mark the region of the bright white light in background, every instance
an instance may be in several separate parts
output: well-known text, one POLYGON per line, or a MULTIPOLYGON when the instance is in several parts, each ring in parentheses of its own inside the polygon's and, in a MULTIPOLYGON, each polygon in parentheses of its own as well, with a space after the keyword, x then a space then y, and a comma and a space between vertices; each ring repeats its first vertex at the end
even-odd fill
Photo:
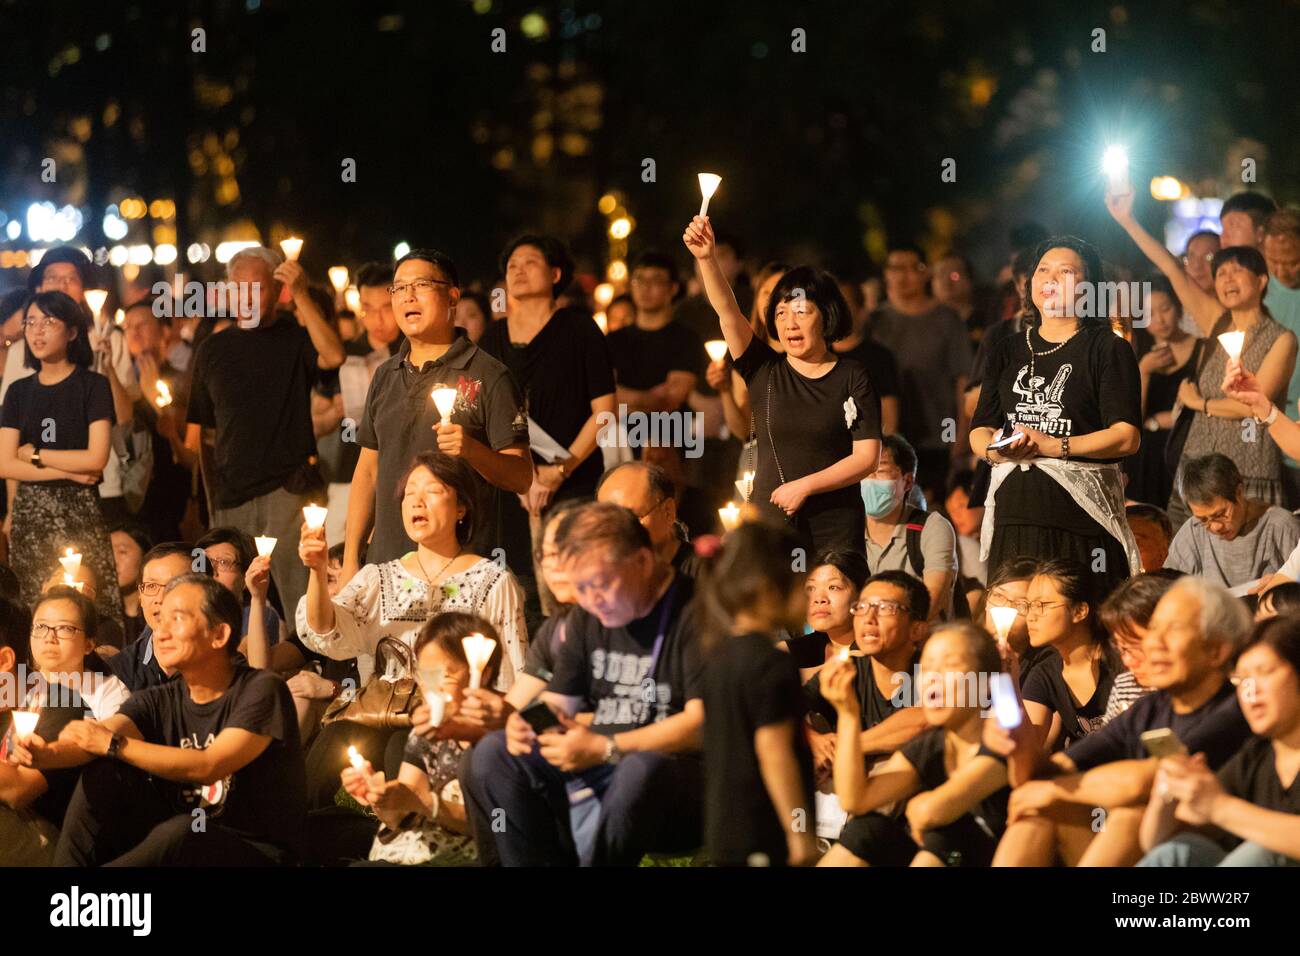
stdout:
POLYGON ((1150 189, 1152 197, 1158 200, 1167 201, 1179 200, 1190 195, 1189 188, 1173 176, 1159 176, 1152 179, 1150 183, 1150 189))
POLYGON ((153 260, 156 264, 163 265, 169 265, 175 262, 177 258, 177 249, 175 245, 169 244, 161 244, 154 249, 153 260))
POLYGON ((254 247, 260 244, 256 241, 232 241, 220 243, 216 249, 216 259, 218 263, 225 264, 238 252, 244 249, 254 247))
POLYGON ((116 241, 124 238, 128 231, 129 227, 126 221, 119 216, 117 205, 110 205, 106 211, 103 218, 102 227, 104 234, 108 239, 116 241))
POLYGON ((6 235, 9 240, 16 240, 22 232, 22 224, 20 220, 15 219, 9 221, 6 227, 6 235))
POLYGON ((1119 190, 1126 182, 1129 164, 1126 149, 1119 145, 1111 145, 1106 148, 1101 161, 1102 171, 1107 177, 1113 190, 1119 190))
POLYGON ((601 283, 595 287, 593 296, 596 303, 603 308, 608 306, 614 297, 615 291, 613 286, 609 283, 601 283))
POLYGON ((74 239, 83 224, 83 215, 76 207, 69 205, 59 208, 49 201, 30 205, 26 214, 28 238, 34 241, 50 241, 69 242, 74 239))
POLYGON ((192 243, 187 249, 187 258, 190 263, 198 263, 205 262, 211 257, 211 249, 207 244, 201 243, 192 243))
POLYGON ((131 245, 128 249, 128 263, 138 266, 149 264, 153 258, 153 250, 148 244, 131 245))
POLYGON ((400 242, 394 247, 393 254, 395 260, 399 259, 408 254, 412 250, 408 242, 400 242))
POLYGON ((108 255, 108 260, 111 265, 119 268, 127 263, 129 256, 128 249, 124 246, 120 245, 116 245, 110 248, 108 255))
POLYGON ((631 220, 627 217, 620 217, 611 222, 608 232, 611 237, 617 240, 626 239, 632 230, 632 225, 631 220))
POLYGON ((28 238, 35 241, 44 241, 52 231, 52 225, 55 209, 53 202, 32 203, 28 208, 26 218, 28 238))

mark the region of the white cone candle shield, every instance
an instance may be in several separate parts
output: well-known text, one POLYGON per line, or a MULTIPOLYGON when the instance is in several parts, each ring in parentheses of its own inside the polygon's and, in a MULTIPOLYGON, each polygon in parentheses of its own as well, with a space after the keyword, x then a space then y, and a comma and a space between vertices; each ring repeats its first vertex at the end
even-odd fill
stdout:
POLYGON ((312 504, 304 507, 303 512, 307 527, 312 530, 317 530, 323 527, 327 514, 327 508, 317 505, 312 504))
POLYGON ((299 257, 303 244, 303 239, 296 237, 290 237, 281 241, 280 245, 284 254, 289 261, 297 261, 299 257))
POLYGON ((994 606, 989 608, 989 612, 994 624, 997 639, 1000 644, 1005 644, 1010 630, 1014 623, 1018 613, 1015 608, 994 606))
POLYGON ((608 321, 607 312, 601 311, 593 314, 593 319, 602 333, 603 334, 608 334, 608 321))
POLYGON ((1218 339, 1230 358, 1235 360, 1239 359, 1244 343, 1245 332, 1241 331, 1233 331, 1219 335, 1218 339))
POLYGON ((705 342, 705 348, 711 360, 715 363, 721 361, 726 354, 727 350, 727 346, 724 340, 718 339, 705 342))
POLYGON ((423 693, 426 703, 430 710, 430 722, 432 726, 440 726, 445 714, 446 706, 448 699, 446 694, 441 690, 445 675, 443 668, 418 668, 417 673, 417 678, 423 693))
POLYGON ((462 639, 462 644, 468 662, 470 666, 470 675, 469 688, 474 689, 479 688, 483 670, 490 659, 496 645, 496 641, 481 634, 475 633, 462 639))
POLYGON ((740 525, 740 509, 734 502, 730 502, 724 507, 719 509, 719 516, 725 531, 731 531, 740 525))
POLYGON ((347 287, 349 278, 348 269, 344 266, 335 266, 328 269, 328 276, 331 284, 337 293, 341 292, 347 287))
POLYGON ((738 491, 746 503, 748 503, 752 491, 754 479, 754 472, 750 471, 745 471, 741 479, 735 482, 738 491))
POLYGON ((274 537, 266 536, 257 536, 255 542, 257 552, 260 557, 268 557, 272 554, 278 539, 274 537))
POLYGON ((35 711, 12 710, 12 721, 16 737, 20 741, 24 740, 34 732, 39 719, 39 713, 35 711))
POLYGON ((440 415, 442 424, 450 424, 450 418, 457 395, 457 389, 447 386, 442 386, 432 390, 431 397, 440 415))
POLYGON ((93 315, 97 317, 103 309, 108 293, 106 290, 96 289, 88 289, 83 293, 87 303, 90 307, 93 315))
POLYGON ((114 321, 117 326, 123 326, 125 322, 125 311, 122 309, 116 309, 114 321))
POLYGON ((365 760, 359 753, 354 745, 349 745, 347 752, 350 763, 353 768, 359 771, 364 770, 365 760))
POLYGON ((352 288, 348 288, 343 295, 348 309, 356 315, 360 315, 360 297, 359 290, 352 288))
POLYGON ((71 546, 65 549, 64 555, 58 559, 66 575, 75 576, 80 568, 82 560, 82 555, 74 550, 71 546))
POLYGON ((702 203, 699 212, 699 216, 705 216, 707 212, 709 201, 716 191, 721 181, 721 176, 711 173, 699 173, 698 177, 702 198, 702 203))

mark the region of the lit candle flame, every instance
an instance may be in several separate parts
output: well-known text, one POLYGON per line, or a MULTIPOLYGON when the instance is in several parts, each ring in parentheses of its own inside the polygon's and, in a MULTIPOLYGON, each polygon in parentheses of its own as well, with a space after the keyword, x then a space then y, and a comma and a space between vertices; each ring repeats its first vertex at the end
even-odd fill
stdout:
POLYGON ((728 351, 726 341, 721 339, 716 339, 705 342, 704 346, 711 360, 716 363, 722 360, 728 351))
POLYGON ((343 266, 336 266, 328 268, 328 277, 337 294, 341 292, 348 286, 349 274, 347 267, 343 266))
POLYGON ((740 509, 735 502, 729 502, 726 506, 717 510, 725 531, 730 532, 740 525, 740 509))
POLYGON ((257 536, 255 542, 257 552, 260 557, 268 557, 272 554, 278 539, 270 536, 257 536))
POLYGON ((470 674, 469 689, 479 689, 483 670, 490 659, 496 646, 496 641, 479 633, 474 633, 462 639, 462 645, 468 662, 470 666, 470 674))
POLYGON ((116 310, 114 321, 117 326, 123 326, 125 322, 125 311, 120 308, 116 310))
POLYGON ((290 237, 281 241, 280 245, 282 250, 289 261, 298 261, 303 244, 303 239, 296 237, 290 237))
POLYGON ((354 745, 349 745, 347 752, 350 763, 353 768, 359 771, 364 771, 365 761, 354 745))
POLYGON ((457 396, 457 389, 449 386, 440 386, 432 390, 431 397, 440 415, 442 423, 450 425, 450 418, 457 396))
POLYGON ((159 379, 156 384, 157 396, 154 401, 160 409, 168 406, 172 403, 173 398, 170 387, 166 381, 159 379))
POLYGON ((745 471, 741 479, 735 482, 738 491, 747 504, 752 493, 754 478, 754 472, 750 471, 745 471))
POLYGON ((71 547, 67 547, 63 555, 58 559, 64 570, 66 576, 75 576, 80 568, 83 556, 71 547))
POLYGON ((844 646, 837 655, 839 660, 847 662, 850 658, 850 646, 844 646))
POLYGON ((699 216, 705 216, 707 212, 709 201, 719 187, 721 180, 721 176, 711 173, 699 173, 698 177, 702 198, 702 203, 699 212, 699 216))
POLYGON ((311 530, 318 530, 322 528, 325 522, 328 509, 325 507, 313 504, 309 504, 302 509, 307 526, 311 530))

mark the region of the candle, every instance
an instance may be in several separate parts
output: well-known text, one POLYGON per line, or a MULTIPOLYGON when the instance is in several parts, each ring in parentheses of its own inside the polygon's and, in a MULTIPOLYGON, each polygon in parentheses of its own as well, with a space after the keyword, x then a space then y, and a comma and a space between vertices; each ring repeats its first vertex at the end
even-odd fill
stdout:
POLYGON ((123 326, 125 322, 125 311, 120 308, 116 310, 114 321, 117 326, 123 326))
POLYGON ((259 536, 255 538, 255 544, 259 557, 269 557, 272 553, 278 539, 274 537, 266 536, 259 536))
POLYGON ((290 237, 281 241, 280 245, 286 257, 290 261, 298 261, 303 244, 303 239, 296 237, 290 237))
POLYGON ((608 334, 608 322, 607 313, 604 311, 600 311, 593 314, 593 319, 602 333, 603 334, 608 334))
POLYGON ((359 290, 355 288, 348 288, 344 294, 345 303, 348 309, 356 315, 359 315, 361 310, 361 303, 359 290))
POLYGON ((1235 360, 1239 359, 1244 343, 1244 331, 1234 331, 1220 334, 1217 339, 1222 344, 1230 359, 1235 360))
POLYGON ((20 742, 30 736, 35 731, 40 715, 35 711, 20 710, 14 709, 11 713, 13 726, 16 738, 20 742))
POLYGON ((309 504, 302 509, 307 526, 310 530, 318 530, 323 527, 327 513, 327 508, 319 505, 309 504))
POLYGON ((365 760, 359 753, 354 745, 349 745, 347 752, 350 763, 353 768, 359 771, 363 771, 365 764, 365 760))
POLYGON ((97 317, 102 312, 108 293, 106 290, 98 289, 87 289, 83 292, 87 303, 90 307, 93 315, 97 317))
POLYGON ((457 389, 449 386, 440 386, 432 390, 431 397, 440 415, 442 424, 450 424, 450 418, 457 396, 457 389))
POLYGON ((75 576, 80 568, 82 560, 82 555, 74 551, 72 547, 67 547, 63 555, 58 559, 64 570, 66 576, 75 576))
POLYGON ((698 177, 700 189, 702 196, 702 203, 699 212, 699 216, 705 216, 707 212, 709 201, 712 196, 716 191, 721 181, 721 176, 711 173, 699 173, 698 177))
POLYGON ((337 293, 341 293, 348 286, 349 274, 347 267, 343 266, 335 266, 328 269, 328 276, 331 283, 337 293))
POLYGON ((462 639, 462 645, 471 670, 470 674, 469 689, 475 689, 480 687, 482 672, 489 660, 496 646, 496 641, 479 633, 474 633, 462 639))
POLYGON ((727 352, 727 345, 725 341, 721 339, 716 339, 705 342, 704 346, 711 360, 716 363, 722 360, 727 352))
POLYGON ((989 613, 993 620, 998 643, 1005 646, 1008 634, 1019 612, 1014 607, 993 606, 989 608, 989 613))
POLYGON ((168 383, 164 380, 159 379, 156 384, 157 396, 154 401, 160 409, 164 408, 172 403, 173 397, 168 383))
POLYGON ((441 689, 445 676, 444 668, 436 668, 418 668, 417 673, 417 678, 423 692, 426 703, 430 710, 430 724, 435 727, 441 725, 449 698, 441 689))
POLYGON ((746 503, 748 503, 752 490, 754 479, 754 472, 750 471, 745 471, 741 479, 735 482, 738 491, 746 503))
POLYGON ((837 656, 838 660, 847 662, 850 658, 850 646, 845 646, 838 652, 837 656))
POLYGON ((740 525, 740 508, 733 502, 729 502, 726 506, 718 510, 719 515, 725 531, 731 531, 740 525))

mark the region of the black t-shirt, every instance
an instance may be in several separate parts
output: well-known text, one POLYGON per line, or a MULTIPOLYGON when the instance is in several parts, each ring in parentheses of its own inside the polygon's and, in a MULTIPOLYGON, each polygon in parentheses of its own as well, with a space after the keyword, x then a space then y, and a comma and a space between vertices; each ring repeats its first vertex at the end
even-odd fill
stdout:
POLYGON ((1254 735, 1241 748, 1218 772, 1219 780, 1225 791, 1264 809, 1300 815, 1300 775, 1293 779, 1289 787, 1284 788, 1277 774, 1275 749, 1272 740, 1254 735))
POLYGON ((578 607, 566 617, 566 641, 555 649, 554 676, 547 690, 563 695, 583 698, 594 715, 591 730, 609 736, 657 722, 682 711, 688 700, 702 697, 703 665, 700 657, 695 610, 690 603, 694 593, 694 581, 676 574, 672 586, 646 615, 622 628, 606 629, 595 616, 578 607), (665 635, 657 663, 652 667, 652 655, 666 606, 668 610, 665 635))
POLYGON ((1174 713, 1172 697, 1166 691, 1157 691, 1143 696, 1102 728, 1071 745, 1065 753, 1081 772, 1113 761, 1146 759, 1149 755, 1140 741, 1140 734, 1149 730, 1169 728, 1186 747, 1189 754, 1205 752, 1210 769, 1216 769, 1226 763, 1252 735, 1240 709, 1234 689, 1226 679, 1212 698, 1196 710, 1183 714, 1174 713))
MULTIPOLYGON (((321 437, 318 443, 323 461, 327 457, 326 446, 327 440, 337 443, 335 460, 327 480, 338 483, 350 483, 358 461, 361 446, 355 435, 348 436, 348 428, 355 428, 360 423, 350 422, 346 416, 336 429, 336 434, 321 437)), ((365 369, 372 356, 378 353, 392 357, 407 340, 400 335, 387 346, 377 349, 372 347, 364 332, 360 337, 344 343, 345 364, 365 369)), ((331 398, 342 392, 341 369, 320 370, 316 391, 323 396, 331 398)))
POLYGON ((1097 686, 1091 698, 1082 704, 1077 703, 1063 675, 1063 658, 1053 649, 1027 675, 1022 686, 1022 699, 1043 705, 1060 716, 1061 734, 1058 740, 1058 748, 1081 739, 1102 727, 1107 704, 1116 675, 1105 654, 1100 659, 1097 686))
MULTIPOLYGON (((989 427, 996 430, 1018 422, 1055 437, 1087 435, 1123 421, 1141 428, 1140 377, 1132 348, 1106 325, 1085 322, 1074 336, 1064 344, 1047 342, 1034 330, 1029 331, 1035 355, 1033 382, 1029 377, 1030 359, 1024 335, 1007 336, 990 354, 972 427, 989 427)), ((1036 468, 1015 469, 1000 485, 996 499, 996 523, 1002 526, 1024 524, 1052 527, 1081 534, 1094 534, 1098 526, 1065 488, 1036 468)))
POLYGON ((900 393, 899 376, 897 363, 892 352, 887 348, 866 335, 856 346, 838 354, 842 358, 857 361, 866 369, 868 379, 879 397, 897 397, 900 393))
MULTIPOLYGON (((615 391, 614 372, 605 338, 591 317, 575 308, 558 309, 528 344, 516 345, 510 341, 508 320, 491 322, 480 340, 478 347, 505 364, 523 391, 528 415, 561 446, 568 448, 592 416, 591 401, 615 391)), ((597 449, 564 482, 558 497, 563 498, 594 493, 596 483, 603 470, 603 458, 597 449)), ((535 462, 544 462, 535 455, 535 462)))
POLYGON ((823 632, 813 632, 787 638, 786 643, 789 654, 796 667, 800 669, 807 668, 819 667, 826 663, 825 650, 830 642, 829 636, 823 632))
POLYGON ((204 339, 195 355, 188 422, 215 429, 214 472, 211 489, 216 507, 232 508, 283 486, 316 452, 309 394, 318 379, 317 353, 306 330, 290 315, 279 315, 272 324, 252 329, 232 328, 204 339))
POLYGON ((706 848, 711 861, 719 865, 744 865, 752 853, 766 854, 772 866, 787 862, 786 834, 791 822, 779 817, 763 779, 753 740, 758 728, 789 722, 794 729, 793 743, 801 777, 807 832, 814 832, 812 759, 800 725, 804 708, 798 675, 789 655, 775 648, 770 634, 752 633, 723 639, 708 661, 704 677, 704 704, 707 717, 704 730, 706 848))
MULTIPOLYGON (((63 819, 80 777, 81 767, 59 769, 45 769, 40 771, 45 778, 47 790, 33 802, 32 808, 37 815, 57 827, 61 827, 63 819)), ((49 744, 55 742, 65 726, 74 721, 85 720, 90 716, 89 709, 79 699, 75 691, 65 688, 61 693, 72 695, 72 699, 63 698, 67 706, 41 708, 34 733, 49 744)))
POLYGON ((524 673, 549 683, 554 675, 556 649, 568 639, 567 627, 563 626, 567 613, 557 612, 542 623, 529 643, 525 654, 524 673))
MULTIPOLYGON (((921 652, 918 648, 909 667, 907 681, 900 680, 891 688, 888 696, 881 693, 874 676, 871 657, 852 657, 856 670, 854 688, 857 693, 863 730, 870 729, 898 711, 916 704, 919 691, 916 680, 921 652)), ((810 710, 822 716, 833 729, 837 725, 837 715, 834 706, 820 694, 820 673, 814 675, 805 686, 806 698, 810 710)))
MULTIPOLYGON (((110 385, 106 377, 79 366, 74 366, 72 373, 55 385, 44 385, 39 382, 39 373, 27 376, 12 383, 6 394, 0 418, 0 427, 16 429, 19 433, 18 445, 32 444, 37 450, 84 450, 88 448, 90 424, 98 420, 116 421, 110 385)), ((67 478, 44 483, 48 487, 79 487, 78 483, 67 478)))
MULTIPOLYGON (((755 336, 734 366, 748 385, 758 438, 758 462, 750 501, 780 520, 786 516, 769 501, 771 493, 782 483, 782 472, 785 483, 822 470, 852 454, 854 440, 880 439, 880 405, 876 390, 862 365, 840 356, 829 372, 815 380, 796 373, 789 361, 755 336)), ((842 521, 861 530, 866 518, 857 484, 845 488, 810 496, 799 511, 806 516, 832 510, 843 513, 842 521)))
POLYGON ((296 717, 291 695, 284 681, 269 671, 236 666, 231 683, 222 696, 206 704, 195 703, 183 678, 134 694, 118 711, 133 722, 147 742, 186 749, 207 749, 224 729, 235 728, 271 738, 271 743, 255 760, 225 779, 207 786, 171 784, 177 813, 188 813, 197 808, 205 809, 209 819, 254 841, 266 844, 292 855, 300 848, 306 811, 306 779, 296 717))
POLYGON ((665 327, 655 330, 647 330, 632 326, 610 333, 607 341, 618 384, 626 388, 637 390, 647 390, 663 383, 671 371, 689 372, 701 380, 708 360, 701 341, 695 333, 671 320, 665 327))
MULTIPOLYGON (((503 364, 473 344, 459 328, 451 347, 442 357, 418 370, 410 364, 410 343, 404 339, 398 353, 379 367, 371 381, 364 413, 356 434, 360 445, 378 452, 375 500, 374 534, 367 551, 367 562, 377 564, 396 559, 416 548, 403 527, 398 484, 417 454, 438 448, 435 426, 441 418, 430 393, 440 384, 458 389, 451 417, 469 436, 496 451, 528 440, 522 397, 512 377, 503 364)), ((496 488, 471 468, 477 495, 477 516, 472 534, 465 549, 488 556, 500 544, 498 532, 501 501, 496 488)))
MULTIPOLYGON (((899 750, 918 773, 924 791, 931 791, 947 782, 949 777, 944 758, 945 732, 943 727, 931 727, 901 746, 899 750)), ((980 818, 996 836, 1005 831, 1010 787, 1005 786, 973 806, 967 815, 980 818)))

